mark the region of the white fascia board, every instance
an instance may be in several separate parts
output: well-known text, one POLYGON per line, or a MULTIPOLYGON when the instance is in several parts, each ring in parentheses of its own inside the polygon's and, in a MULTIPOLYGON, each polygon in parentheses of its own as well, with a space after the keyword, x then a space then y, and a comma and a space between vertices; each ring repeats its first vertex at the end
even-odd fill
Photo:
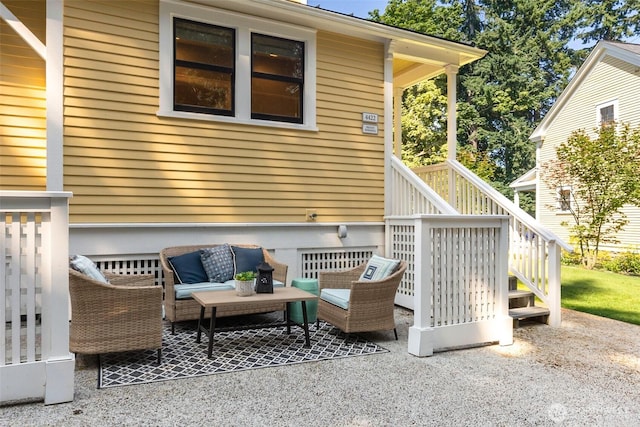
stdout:
POLYGON ((525 190, 534 190, 536 186, 537 178, 537 168, 531 169, 509 184, 509 187, 516 189, 525 190))
POLYGON ((589 55, 585 60, 567 86, 560 95, 554 104, 533 132, 529 138, 532 142, 540 142, 546 133, 546 131, 553 120, 558 113, 570 99, 581 83, 588 77, 595 67, 595 65, 605 57, 610 56, 640 67, 640 56, 628 50, 622 48, 611 42, 600 41, 593 49, 589 55))
POLYGON ((439 47, 446 51, 455 51, 459 57, 457 65, 463 65, 483 57, 487 51, 471 46, 456 42, 398 28, 313 7, 285 0, 250 0, 242 1, 216 0, 185 0, 185 2, 205 5, 242 12, 281 21, 292 22, 296 24, 375 41, 384 42, 388 40, 393 40, 411 49, 421 46, 439 47))

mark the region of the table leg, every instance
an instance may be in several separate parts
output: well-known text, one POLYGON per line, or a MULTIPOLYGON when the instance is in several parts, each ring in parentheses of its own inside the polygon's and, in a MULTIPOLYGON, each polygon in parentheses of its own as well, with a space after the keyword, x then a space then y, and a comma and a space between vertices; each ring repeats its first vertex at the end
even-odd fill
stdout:
POLYGON ((301 302, 303 318, 303 328, 304 328, 306 344, 305 347, 310 347, 310 339, 308 321, 307 312, 306 301, 301 301, 301 302))
POLYGON ((286 305, 286 311, 285 315, 286 321, 287 331, 287 335, 290 335, 291 333, 291 325, 290 312, 291 302, 287 302, 286 305))
POLYGON ((205 310, 204 306, 201 306, 200 312, 200 316, 198 321, 197 332, 196 343, 200 343, 201 341, 201 337, 202 325, 204 318, 205 310))
POLYGON ((210 324, 209 329, 209 334, 208 339, 209 337, 208 348, 208 358, 211 359, 212 357, 212 353, 214 334, 215 329, 216 313, 216 307, 212 307, 211 312, 210 324))

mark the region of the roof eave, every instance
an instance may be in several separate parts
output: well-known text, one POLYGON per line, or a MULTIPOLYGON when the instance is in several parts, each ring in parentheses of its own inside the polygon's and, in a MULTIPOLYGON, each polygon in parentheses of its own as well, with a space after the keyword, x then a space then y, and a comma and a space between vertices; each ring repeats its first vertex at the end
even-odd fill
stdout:
POLYGON ((196 3, 260 16, 276 20, 294 23, 319 29, 381 42, 391 40, 395 41, 398 48, 406 46, 408 50, 414 50, 420 46, 438 48, 444 51, 455 52, 458 57, 453 65, 461 66, 479 59, 486 55, 487 51, 462 43, 427 35, 358 18, 286 0, 247 0, 240 2, 224 0, 183 0, 190 3, 196 3))
POLYGON ((580 67, 574 76, 545 116, 534 130, 529 139, 534 142, 541 142, 544 138, 548 127, 558 113, 568 101, 573 93, 580 84, 589 74, 595 65, 606 55, 610 55, 640 67, 640 55, 618 46, 614 43, 605 41, 599 41, 580 67))

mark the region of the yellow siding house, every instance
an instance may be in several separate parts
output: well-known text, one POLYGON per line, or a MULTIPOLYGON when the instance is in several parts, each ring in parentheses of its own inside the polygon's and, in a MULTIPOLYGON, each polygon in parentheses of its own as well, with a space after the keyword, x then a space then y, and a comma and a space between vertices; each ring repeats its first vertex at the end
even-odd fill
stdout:
POLYGON ((84 254, 117 270, 127 263, 141 263, 137 270, 157 271, 157 254, 163 247, 185 244, 229 242, 262 244, 289 266, 291 278, 323 267, 313 262, 327 263, 339 267, 384 251, 384 219, 391 195, 387 187, 390 157, 399 151, 400 100, 403 88, 443 73, 454 83, 458 67, 478 59, 487 52, 477 48, 368 21, 285 0, 121 0, 0 0, 0 190, 70 191, 70 252, 84 254), (338 226, 346 226, 346 235, 337 233, 338 226))

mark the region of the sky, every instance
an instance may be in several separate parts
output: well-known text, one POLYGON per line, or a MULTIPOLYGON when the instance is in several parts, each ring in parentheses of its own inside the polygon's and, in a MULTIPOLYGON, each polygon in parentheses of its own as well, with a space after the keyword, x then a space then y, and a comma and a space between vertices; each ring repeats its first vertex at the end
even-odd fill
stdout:
POLYGON ((354 16, 362 18, 369 18, 368 12, 378 8, 383 13, 388 1, 389 0, 307 0, 307 4, 311 6, 318 6, 324 9, 342 13, 349 15, 353 14, 354 16))

